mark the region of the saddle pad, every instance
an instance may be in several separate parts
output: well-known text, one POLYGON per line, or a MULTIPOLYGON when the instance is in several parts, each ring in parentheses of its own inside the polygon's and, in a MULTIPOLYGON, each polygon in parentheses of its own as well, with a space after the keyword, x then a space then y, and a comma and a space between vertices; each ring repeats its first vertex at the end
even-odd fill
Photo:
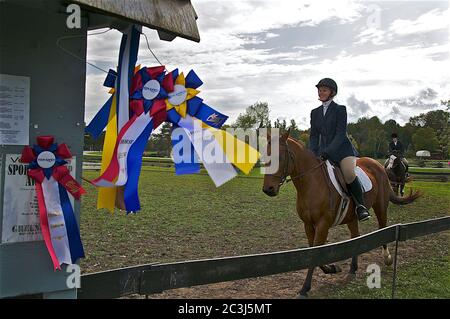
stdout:
MULTIPOLYGON (((368 175, 358 166, 355 167, 355 172, 359 179, 363 187, 364 191, 365 192, 369 192, 372 188, 372 183, 368 175)), ((335 174, 334 169, 329 160, 326 161, 328 173, 331 181, 335 188, 342 197, 343 195, 343 191, 341 187, 336 178, 335 174)))

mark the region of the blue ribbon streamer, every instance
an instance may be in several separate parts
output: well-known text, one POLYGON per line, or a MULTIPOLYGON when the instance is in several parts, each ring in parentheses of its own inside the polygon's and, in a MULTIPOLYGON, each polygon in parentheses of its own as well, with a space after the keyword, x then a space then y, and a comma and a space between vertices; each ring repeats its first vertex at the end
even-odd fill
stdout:
POLYGON ((75 264, 78 259, 85 257, 83 246, 81 241, 79 229, 73 210, 67 191, 62 185, 58 183, 59 193, 67 232, 70 252, 72 263, 75 264))
POLYGON ((220 129, 222 126, 228 118, 229 117, 215 110, 209 106, 204 103, 203 102, 195 116, 197 118, 209 126, 220 129))
MULTIPOLYGON (((140 33, 133 24, 131 30, 131 34, 129 34, 131 37, 130 44, 129 57, 129 61, 123 61, 123 57, 127 42, 128 36, 127 34, 123 34, 121 41, 120 49, 119 54, 119 63, 117 79, 116 84, 117 86, 116 91, 117 97, 117 101, 120 101, 120 95, 121 85, 122 85, 120 80, 121 76, 121 71, 122 63, 128 63, 128 91, 131 87, 131 81, 134 74, 134 70, 137 59, 139 45, 140 33)), ((116 112, 119 114, 119 110, 121 106, 118 103, 116 112)))
POLYGON ((193 70, 191 70, 186 77, 186 86, 190 88, 196 89, 202 85, 203 83, 197 75, 193 70))
POLYGON ((127 159, 127 164, 128 176, 124 191, 124 198, 125 206, 127 213, 131 212, 140 211, 140 203, 138 193, 138 185, 142 162, 142 156, 148 141, 153 129, 153 120, 149 123, 141 134, 136 140, 130 148, 127 159))
MULTIPOLYGON (((176 175, 194 174, 200 172, 200 163, 196 159, 196 155, 194 147, 192 143, 190 143, 190 157, 189 162, 182 161, 184 153, 183 152, 184 148, 182 148, 180 154, 174 152, 173 155, 176 175)), ((180 139, 176 139, 172 134, 172 145, 174 149, 177 144, 183 142, 184 139, 190 140, 183 129, 180 139)), ((172 129, 178 128, 178 125, 174 124, 172 129)))
POLYGON ((113 95, 112 95, 102 107, 99 111, 91 121, 89 125, 85 128, 85 132, 89 133, 94 139, 96 139, 100 136, 107 125, 110 113, 111 105, 112 105, 113 95))
POLYGON ((114 88, 115 83, 117 76, 117 72, 111 69, 109 69, 108 73, 103 85, 106 87, 114 88))

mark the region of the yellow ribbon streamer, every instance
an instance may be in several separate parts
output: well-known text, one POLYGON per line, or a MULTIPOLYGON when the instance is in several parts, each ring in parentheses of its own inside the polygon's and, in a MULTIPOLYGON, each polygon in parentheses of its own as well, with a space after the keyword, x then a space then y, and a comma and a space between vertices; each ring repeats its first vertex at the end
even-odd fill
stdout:
MULTIPOLYGON (((111 161, 113 154, 116 141, 117 137, 117 126, 116 103, 116 95, 114 95, 112 102, 106 130, 105 138, 103 147, 101 169, 101 174, 105 171, 111 161)), ((98 197, 97 204, 97 209, 106 208, 112 213, 114 212, 117 189, 116 187, 99 187, 98 197)))
POLYGON ((261 155, 259 151, 252 147, 248 144, 232 135, 226 131, 217 129, 203 123, 202 124, 203 128, 206 128, 212 132, 217 142, 219 143, 227 157, 228 161, 238 168, 247 175, 251 171, 261 155))

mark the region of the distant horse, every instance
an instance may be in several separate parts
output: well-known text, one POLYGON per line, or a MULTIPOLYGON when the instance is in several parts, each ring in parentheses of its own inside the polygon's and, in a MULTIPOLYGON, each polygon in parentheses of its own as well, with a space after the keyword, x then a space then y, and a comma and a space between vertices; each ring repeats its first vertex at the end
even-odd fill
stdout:
POLYGON ((397 152, 393 152, 390 156, 385 164, 385 169, 394 191, 397 196, 400 194, 402 197, 404 194, 404 190, 405 184, 408 180, 406 174, 406 167, 402 160, 401 156, 397 152))
MULTIPOLYGON (((304 223, 304 227, 308 240, 309 246, 319 246, 326 243, 329 230, 334 223, 340 202, 340 195, 328 181, 325 162, 319 159, 301 142, 289 137, 289 131, 280 137, 279 144, 279 170, 274 174, 265 174, 264 179, 263 192, 270 196, 277 196, 280 188, 290 176, 297 190, 297 213, 304 223)), ((418 192, 410 193, 408 197, 402 198, 395 195, 390 184, 383 166, 378 162, 370 158, 363 157, 357 160, 357 165, 367 173, 373 185, 372 189, 364 195, 367 208, 373 207, 377 218, 380 229, 387 226, 387 208, 390 201, 398 205, 409 204, 422 195, 418 192)), ((351 201, 346 215, 340 224, 346 224, 350 230, 351 238, 359 237, 358 221, 353 201, 351 201)), ((306 279, 299 293, 299 297, 306 297, 311 288, 311 284, 314 267, 308 270, 306 279)), ((326 273, 335 273, 341 271, 336 265, 323 265, 319 267, 326 273)), ((383 251, 384 261, 386 265, 392 264, 392 258, 386 245, 383 245, 383 251)), ((355 274, 358 267, 358 256, 356 255, 352 258, 350 273, 355 274)), ((271 145, 269 137, 267 153, 271 155, 271 145)))

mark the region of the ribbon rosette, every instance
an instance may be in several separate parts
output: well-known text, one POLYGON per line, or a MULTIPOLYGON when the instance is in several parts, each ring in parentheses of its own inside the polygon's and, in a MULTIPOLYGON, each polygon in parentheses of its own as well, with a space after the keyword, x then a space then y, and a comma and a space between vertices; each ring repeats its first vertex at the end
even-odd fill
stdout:
POLYGON ((225 131, 220 129, 228 118, 228 117, 204 103, 202 99, 197 96, 200 92, 198 89, 203 83, 192 69, 185 78, 183 73, 179 74, 177 69, 173 72, 174 84, 174 91, 170 93, 166 101, 167 115, 169 121, 173 123, 173 129, 181 128, 183 130, 177 130, 178 134, 172 134, 176 174, 188 174, 200 172, 200 161, 202 161, 205 168, 217 187, 236 177, 237 173, 233 165, 248 174, 257 161, 260 155, 258 151, 225 131), (180 149, 177 144, 182 143, 187 138, 190 143, 190 151, 189 156, 185 156, 183 147, 180 152, 174 151, 180 149), (238 160, 237 155, 240 153, 248 156, 243 160, 238 160), (214 155, 207 154, 209 150, 214 150, 214 155))
POLYGON ((123 197, 123 204, 121 197, 117 196, 116 201, 119 207, 124 208, 127 212, 131 212, 140 210, 140 204, 138 194, 138 184, 142 161, 142 156, 149 138, 153 130, 159 126, 166 118, 166 108, 165 99, 169 97, 168 92, 173 91, 173 83, 171 74, 166 75, 164 66, 159 67, 145 68, 137 70, 132 80, 130 96, 129 110, 131 117, 120 130, 117 136, 109 163, 100 176, 92 181, 95 186, 106 187, 123 187, 123 193, 117 194, 123 197))
POLYGON ((169 92, 173 92, 174 88, 172 77, 172 73, 166 74, 164 65, 150 68, 144 67, 136 72, 132 80, 130 103, 130 111, 133 113, 139 113, 143 111, 150 114, 153 119, 153 128, 156 129, 160 124, 166 120, 166 106, 165 101, 169 96, 169 92))
POLYGON ((66 144, 55 144, 53 136, 39 136, 37 139, 37 145, 24 147, 21 158, 21 162, 25 163, 29 163, 27 172, 28 176, 35 180, 35 186, 38 202, 41 229, 46 246, 53 263, 54 269, 59 269, 62 264, 73 264, 80 258, 84 258, 84 252, 81 240, 78 226, 68 194, 68 191, 75 199, 79 200, 81 195, 86 193, 82 187, 71 175, 65 164, 68 163, 64 160, 72 157, 72 156, 66 144))

